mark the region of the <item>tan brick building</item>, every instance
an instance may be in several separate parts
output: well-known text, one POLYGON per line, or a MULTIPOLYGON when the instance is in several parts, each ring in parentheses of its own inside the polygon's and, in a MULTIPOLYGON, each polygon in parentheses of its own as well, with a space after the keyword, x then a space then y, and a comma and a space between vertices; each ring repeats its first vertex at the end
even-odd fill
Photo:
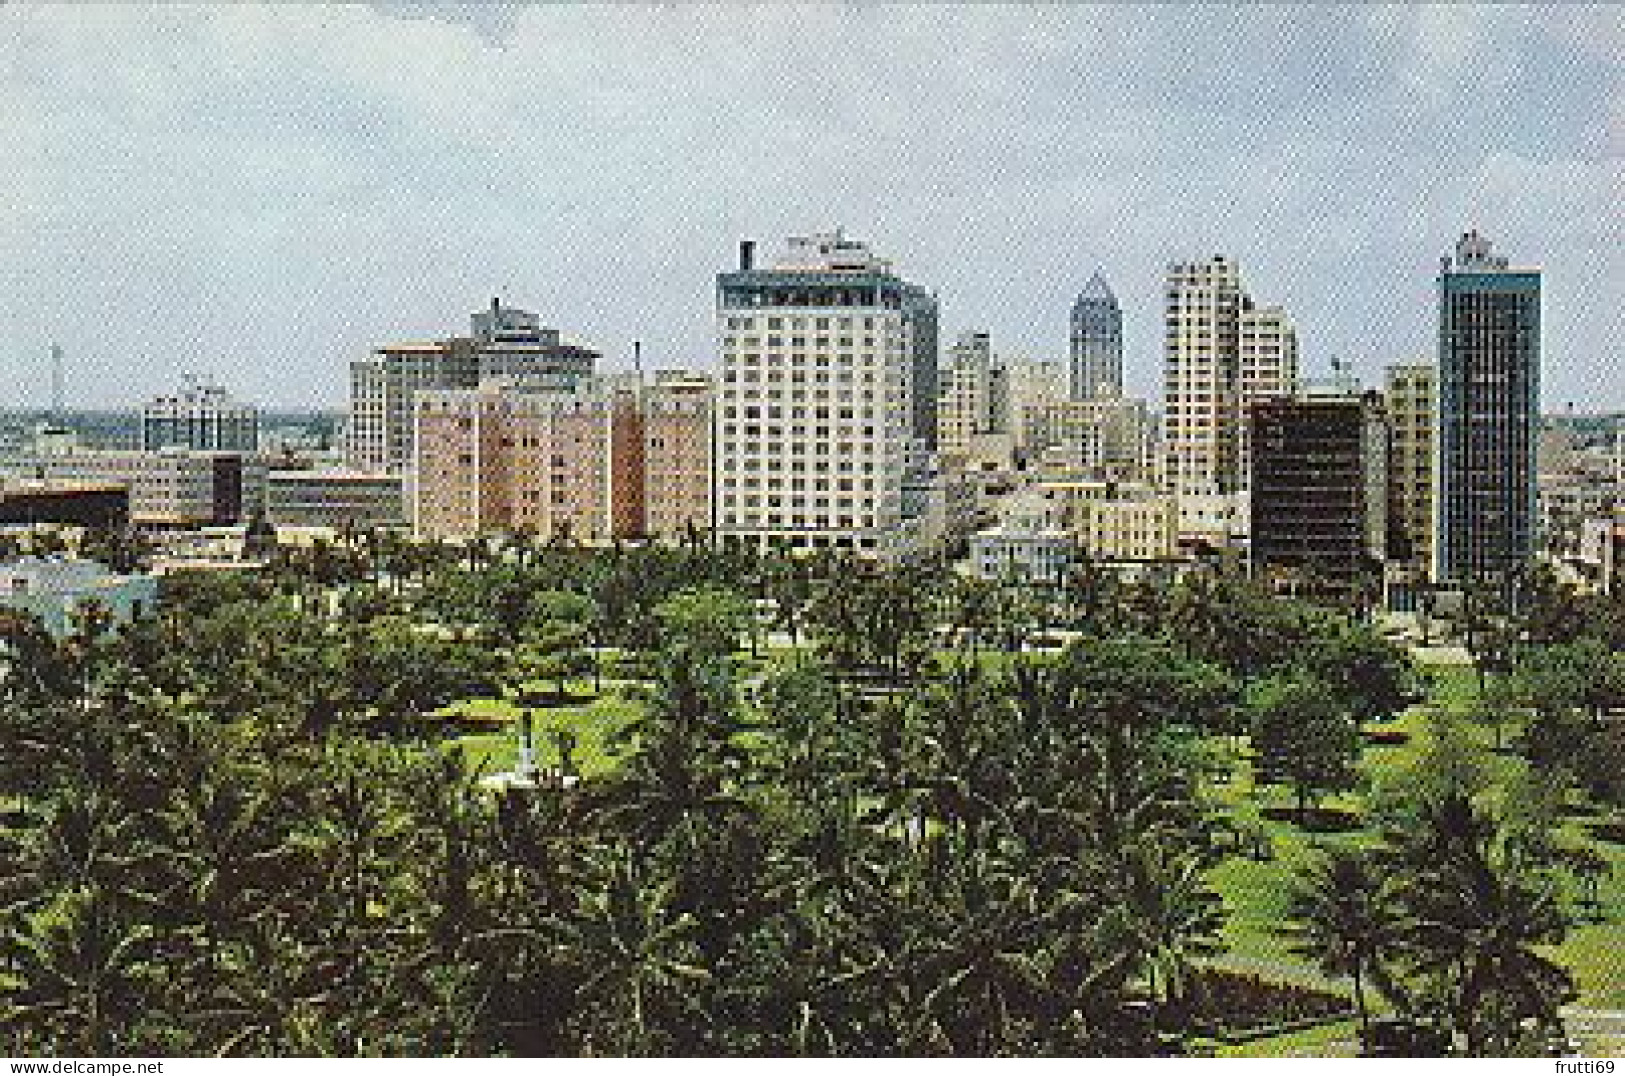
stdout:
POLYGON ((420 537, 456 539, 495 533, 574 538, 585 541, 679 535, 691 526, 710 531, 710 382, 663 373, 652 385, 640 386, 633 380, 592 383, 570 391, 535 390, 489 383, 479 388, 418 392, 414 410, 413 527, 420 537))

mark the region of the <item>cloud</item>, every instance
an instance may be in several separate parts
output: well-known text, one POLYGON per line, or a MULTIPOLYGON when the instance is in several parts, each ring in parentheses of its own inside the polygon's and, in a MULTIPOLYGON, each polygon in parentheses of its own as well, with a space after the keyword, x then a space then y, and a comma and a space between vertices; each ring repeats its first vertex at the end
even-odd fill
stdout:
POLYGON ((0 390, 38 400, 44 343, 63 339, 82 399, 114 404, 166 386, 181 369, 211 369, 262 401, 344 403, 346 362, 380 341, 453 332, 494 292, 620 357, 637 338, 661 364, 710 362, 712 284, 736 242, 844 223, 941 295, 946 328, 986 327, 1011 351, 1060 354, 1071 295, 1099 265, 1125 302, 1132 378, 1157 392, 1159 272, 1168 259, 1229 252, 1261 298, 1286 303, 1303 329, 1311 368, 1336 352, 1368 370, 1429 348, 1435 259, 1467 224, 1481 226, 1517 259, 1542 262, 1564 289, 1547 322, 1553 378, 1580 384, 1618 357, 1617 305, 1584 299, 1622 293, 1617 236, 1619 9, 1085 6, 633 6, 337 5, 7 7, 0 10, 0 148, 7 161, 0 232, 0 390))

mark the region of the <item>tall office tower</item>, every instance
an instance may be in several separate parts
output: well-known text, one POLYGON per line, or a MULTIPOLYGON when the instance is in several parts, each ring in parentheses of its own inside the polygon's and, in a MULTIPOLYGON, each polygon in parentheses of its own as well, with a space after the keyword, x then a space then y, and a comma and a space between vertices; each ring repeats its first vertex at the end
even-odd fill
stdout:
POLYGON ((1086 400, 1104 396, 1118 396, 1122 390, 1122 316, 1118 301, 1100 272, 1096 272, 1076 299, 1071 310, 1069 397, 1074 400, 1086 400))
POLYGON ((473 388, 492 380, 547 389, 568 389, 590 376, 599 353, 561 341, 559 331, 542 327, 535 315, 492 301, 490 309, 471 315, 472 335, 425 343, 387 345, 351 365, 351 402, 346 444, 348 465, 359 472, 397 474, 407 471, 412 455, 413 396, 417 391, 473 388))
POLYGON ((203 451, 254 452, 258 447, 259 414, 256 408, 233 399, 223 387, 192 384, 176 394, 159 396, 144 405, 141 412, 140 448, 147 451, 177 447, 203 451))
POLYGON ((1254 398, 1291 388, 1296 378, 1297 352, 1295 328, 1278 307, 1256 307, 1243 289, 1237 265, 1218 255, 1205 262, 1175 263, 1168 268, 1165 291, 1165 479, 1180 500, 1181 533, 1222 543, 1245 529, 1248 517, 1244 504, 1251 473, 1246 411, 1254 398))
POLYGON ((937 448, 937 417, 939 354, 939 317, 937 300, 929 291, 918 285, 904 284, 902 290, 902 308, 908 329, 907 349, 910 385, 911 422, 910 433, 919 451, 930 452, 937 448))
POLYGON ((1425 573, 1430 560, 1433 543, 1436 421, 1437 417, 1437 369, 1429 363, 1389 365, 1386 376, 1386 401, 1390 431, 1389 498, 1389 555, 1395 562, 1425 573))
POLYGON ((836 233, 789 239, 787 256, 769 270, 754 266, 754 242, 741 243, 739 269, 717 276, 718 326, 722 349, 716 511, 724 540, 854 549, 885 558, 898 555, 913 545, 913 532, 905 526, 904 489, 912 447, 936 440, 919 435, 922 410, 914 405, 916 386, 935 382, 935 312, 921 301, 922 290, 904 281, 866 246, 836 233), (929 361, 929 380, 920 371, 929 361))
POLYGON ((997 432, 999 396, 996 372, 999 368, 991 347, 990 336, 985 332, 974 331, 963 333, 957 343, 947 350, 940 374, 937 413, 937 448, 944 455, 966 452, 977 435, 997 432))
POLYGON ((1294 393, 1260 397, 1250 404, 1250 424, 1254 427, 1250 511, 1250 557, 1253 574, 1285 590, 1346 594, 1358 586, 1378 584, 1387 541, 1388 451, 1387 428, 1380 394, 1336 386, 1306 388, 1294 393))
POLYGON ((1493 256, 1489 242, 1470 230, 1457 242, 1454 260, 1443 258, 1439 278, 1438 477, 1433 574, 1437 582, 1507 581, 1508 574, 1525 565, 1533 554, 1536 511, 1536 442, 1540 373, 1541 315, 1541 272, 1533 268, 1509 268, 1507 259, 1493 256))

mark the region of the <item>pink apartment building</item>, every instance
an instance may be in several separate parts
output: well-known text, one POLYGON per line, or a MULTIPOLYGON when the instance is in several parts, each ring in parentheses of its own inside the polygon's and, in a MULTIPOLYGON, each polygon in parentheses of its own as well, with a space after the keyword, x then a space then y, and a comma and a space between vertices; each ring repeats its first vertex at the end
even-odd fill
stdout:
POLYGON ((680 535, 690 527, 710 531, 710 385, 705 379, 662 374, 651 386, 599 382, 569 391, 542 391, 490 384, 474 389, 420 391, 414 409, 413 523, 420 537, 460 539, 482 534, 506 533, 594 540, 680 535))

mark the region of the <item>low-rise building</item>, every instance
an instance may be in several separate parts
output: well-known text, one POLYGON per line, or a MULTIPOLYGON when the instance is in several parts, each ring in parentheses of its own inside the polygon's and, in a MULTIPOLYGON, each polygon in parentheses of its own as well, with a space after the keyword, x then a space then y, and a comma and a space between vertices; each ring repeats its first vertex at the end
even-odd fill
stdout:
POLYGON ((406 523, 402 476, 397 475, 360 473, 347 471, 281 470, 267 472, 265 518, 273 527, 326 528, 335 530, 401 527, 406 523))
POLYGON ((255 452, 259 447, 259 413, 255 407, 233 399, 223 387, 193 383, 177 393, 158 396, 144 405, 140 418, 140 447, 149 451, 173 447, 212 451, 255 452))
POLYGON ((13 481, 0 485, 0 526, 29 526, 49 524, 107 530, 124 530, 130 523, 130 496, 128 487, 120 483, 13 481))
POLYGON ((156 579, 147 575, 117 575, 94 561, 53 558, 26 557, 0 565, 0 606, 36 616, 51 634, 60 637, 72 632, 87 609, 93 605, 110 617, 113 624, 123 624, 155 604, 157 593, 156 579))
POLYGON ((16 475, 49 483, 117 484, 128 488, 130 524, 142 528, 180 528, 239 524, 264 507, 266 466, 259 458, 239 453, 167 449, 160 451, 83 450, 19 458, 12 464, 16 475))
POLYGON ((1178 513, 1176 498, 1147 484, 1105 481, 1062 475, 1041 478, 1031 487, 1052 506, 1055 522, 1073 536, 1085 556, 1099 562, 1114 563, 1170 560, 1177 555, 1178 513))
POLYGON ((1581 576, 1585 584, 1595 591, 1610 594, 1618 594, 1625 574, 1625 507, 1605 512, 1600 512, 1583 520, 1578 528, 1578 535, 1574 556, 1565 559, 1581 576))
POLYGON ((1029 491, 1012 497, 1005 505, 997 525, 977 532, 969 539, 971 568, 979 578, 1045 584, 1057 584, 1080 553, 1075 536, 1058 524, 1054 506, 1043 496, 1029 491))

